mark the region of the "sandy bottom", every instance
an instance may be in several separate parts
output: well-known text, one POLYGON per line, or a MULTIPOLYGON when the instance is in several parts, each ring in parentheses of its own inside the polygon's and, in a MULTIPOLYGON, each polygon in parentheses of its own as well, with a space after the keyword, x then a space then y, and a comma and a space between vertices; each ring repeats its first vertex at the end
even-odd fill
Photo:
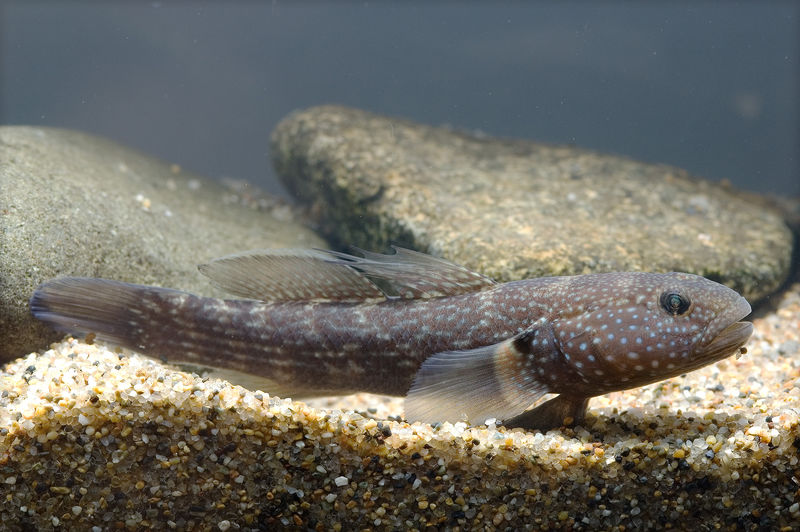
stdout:
POLYGON ((756 330, 747 354, 662 383, 593 399, 585 426, 542 433, 460 423, 431 426, 401 422, 402 400, 365 394, 299 403, 179 371, 144 357, 70 339, 6 365, 0 375, 0 518, 4 528, 127 529, 154 528, 233 530, 304 528, 330 530, 443 527, 457 529, 648 529, 652 528, 797 529, 800 525, 800 284, 783 293, 775 310, 754 321, 756 330))

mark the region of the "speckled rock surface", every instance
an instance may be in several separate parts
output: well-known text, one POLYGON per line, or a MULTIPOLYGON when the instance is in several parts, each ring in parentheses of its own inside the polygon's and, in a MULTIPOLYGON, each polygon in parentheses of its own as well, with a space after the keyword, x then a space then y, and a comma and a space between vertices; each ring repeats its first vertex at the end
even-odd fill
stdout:
POLYGON ((398 419, 403 403, 364 394, 326 403, 334 410, 321 409, 172 370, 152 360, 70 340, 6 365, 0 373, 0 519, 5 529, 111 529, 240 530, 315 529, 319 530, 452 528, 464 530, 487 529, 649 530, 669 527, 682 530, 797 530, 800 520, 800 283, 775 300, 775 308, 753 321, 756 331, 746 354, 669 381, 593 399, 585 426, 542 433, 486 426, 406 424, 398 419))
POLYGON ((0 126, 0 338, 0 360, 6 360, 43 347, 59 336, 30 318, 27 304, 34 287, 44 280, 63 275, 92 276, 160 285, 214 295, 218 292, 197 271, 196 265, 215 257, 248 249, 270 247, 328 247, 322 240, 296 222, 293 210, 280 202, 258 198, 240 187, 226 187, 107 140, 73 131, 45 128, 0 126))
POLYGON ((624 270, 689 271, 720 281, 753 300, 773 292, 788 275, 793 237, 777 213, 764 205, 755 205, 729 188, 691 177, 678 168, 643 163, 566 146, 552 146, 526 141, 493 139, 427 126, 347 108, 330 106, 313 108, 289 115, 272 134, 273 161, 286 186, 300 199, 311 204, 325 232, 340 242, 380 251, 392 241, 453 260, 502 281, 541 276, 624 270))

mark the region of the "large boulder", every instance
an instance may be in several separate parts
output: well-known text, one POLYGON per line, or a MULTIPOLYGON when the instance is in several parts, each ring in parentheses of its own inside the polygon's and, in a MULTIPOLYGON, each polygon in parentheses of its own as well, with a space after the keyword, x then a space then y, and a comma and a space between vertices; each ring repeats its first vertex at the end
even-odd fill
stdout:
POLYGON ((502 281, 530 277, 633 270, 664 271, 677 270, 700 274, 731 286, 752 301, 773 292, 787 277, 792 251, 792 235, 778 213, 729 187, 698 179, 675 167, 643 163, 568 146, 552 146, 528 141, 496 139, 406 121, 342 107, 324 106, 293 113, 277 126, 272 137, 272 155, 281 180, 299 198, 310 205, 326 235, 339 242, 379 250, 394 242, 445 257, 502 281))
POLYGON ((74 131, 38 127, 0 126, 0 337, 0 361, 41 348, 61 336, 35 321, 28 312, 28 299, 37 284, 57 276, 91 276, 158 285, 221 296, 197 270, 196 265, 218 256, 254 248, 277 247, 327 247, 325 242, 294 220, 293 210, 277 201, 260 210, 244 204, 234 190, 105 139, 74 131))

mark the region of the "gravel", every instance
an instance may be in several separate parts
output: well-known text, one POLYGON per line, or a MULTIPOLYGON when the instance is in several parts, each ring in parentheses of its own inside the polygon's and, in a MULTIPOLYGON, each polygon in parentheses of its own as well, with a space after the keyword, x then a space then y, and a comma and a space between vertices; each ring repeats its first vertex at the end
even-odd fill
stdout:
POLYGON ((773 309, 754 321, 756 331, 746 354, 662 383, 593 399, 585 426, 542 433, 488 426, 406 424, 401 418, 403 401, 362 394, 341 399, 321 399, 307 405, 176 370, 139 355, 69 339, 7 364, 0 373, 0 514, 4 529, 112 529, 238 530, 308 528, 321 530, 454 528, 606 530, 672 528, 793 530, 800 527, 800 351, 800 283, 777 297, 773 309))

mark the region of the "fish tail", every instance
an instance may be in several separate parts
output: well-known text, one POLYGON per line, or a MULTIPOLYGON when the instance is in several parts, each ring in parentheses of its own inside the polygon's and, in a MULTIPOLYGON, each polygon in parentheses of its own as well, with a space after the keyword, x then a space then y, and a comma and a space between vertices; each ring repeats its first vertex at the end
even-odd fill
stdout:
MULTIPOLYGON (((46 282, 36 289, 29 303, 33 316, 60 331, 77 336, 93 335, 96 339, 133 350, 162 360, 189 366, 194 372, 202 367, 205 373, 254 389, 262 389, 284 397, 293 397, 343 393, 352 393, 352 386, 322 378, 304 379, 303 361, 275 351, 277 339, 263 339, 264 329, 242 326, 255 302, 241 301, 227 301, 201 297, 175 290, 95 278, 67 277, 46 282)), ((317 359, 309 359, 306 364, 318 369, 317 359)))
POLYGON ((169 290, 102 279, 92 278, 66 277, 46 282, 36 289, 30 300, 30 309, 33 316, 60 331, 81 336, 93 332, 99 339, 125 347, 136 349, 141 349, 147 336, 145 324, 153 319, 144 302, 151 299, 151 292, 161 290, 175 292, 169 290))

